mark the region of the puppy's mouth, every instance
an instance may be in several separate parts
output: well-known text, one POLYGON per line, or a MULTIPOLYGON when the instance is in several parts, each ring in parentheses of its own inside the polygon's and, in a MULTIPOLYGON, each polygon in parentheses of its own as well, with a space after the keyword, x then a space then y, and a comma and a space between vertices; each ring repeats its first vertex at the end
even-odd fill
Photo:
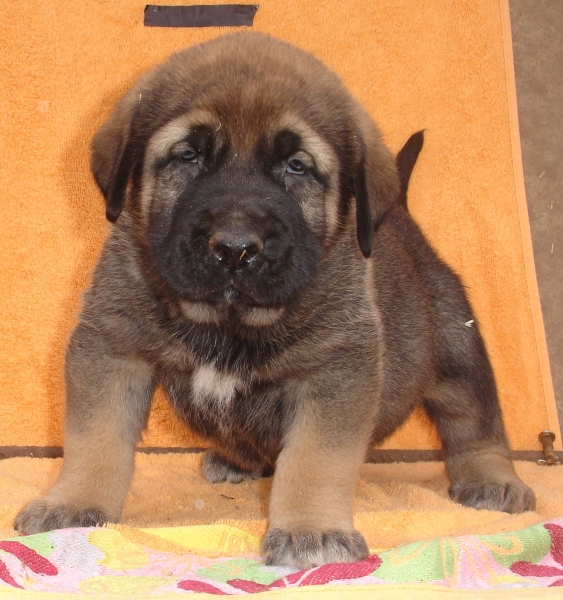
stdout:
POLYGON ((271 305, 262 301, 251 292, 232 279, 221 289, 214 290, 208 293, 202 300, 218 309, 227 308, 231 308, 241 310, 248 308, 270 308, 271 305))

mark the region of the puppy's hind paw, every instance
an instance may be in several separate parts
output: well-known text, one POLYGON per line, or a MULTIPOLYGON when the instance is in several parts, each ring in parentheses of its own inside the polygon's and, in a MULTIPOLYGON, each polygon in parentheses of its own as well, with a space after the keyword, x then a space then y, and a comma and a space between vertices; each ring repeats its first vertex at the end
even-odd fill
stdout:
POLYGON ((209 450, 204 453, 202 464, 202 474, 210 483, 218 483, 227 482, 236 484, 248 479, 259 479, 263 474, 258 471, 249 471, 238 467, 228 461, 212 450, 209 450))
POLYGON ((20 534, 32 534, 50 531, 57 529, 73 527, 89 527, 101 525, 108 522, 114 522, 102 511, 94 508, 78 509, 72 509, 63 505, 51 505, 43 499, 39 499, 31 502, 23 508, 16 518, 14 523, 14 527, 20 534))
POLYGON ((323 532, 309 531, 290 532, 280 529, 272 529, 267 534, 262 543, 262 552, 267 565, 281 565, 294 566, 304 569, 308 569, 330 563, 355 562, 364 559, 368 554, 368 547, 362 535, 357 531, 346 532, 337 530, 323 532))

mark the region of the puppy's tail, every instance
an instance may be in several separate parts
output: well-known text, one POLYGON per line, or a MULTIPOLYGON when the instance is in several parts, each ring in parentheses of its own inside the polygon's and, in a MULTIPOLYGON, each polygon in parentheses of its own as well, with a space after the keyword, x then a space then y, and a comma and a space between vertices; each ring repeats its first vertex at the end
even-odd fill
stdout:
POLYGON ((407 207, 407 190, 411 174, 423 145, 424 137, 424 130, 415 133, 411 136, 397 155, 396 160, 396 164, 398 172, 400 184, 400 192, 395 205, 407 207))

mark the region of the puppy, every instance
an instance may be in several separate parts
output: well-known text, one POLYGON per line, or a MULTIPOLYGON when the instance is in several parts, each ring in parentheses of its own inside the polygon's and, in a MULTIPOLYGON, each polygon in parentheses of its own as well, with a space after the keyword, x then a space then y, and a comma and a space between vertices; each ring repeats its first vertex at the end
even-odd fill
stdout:
POLYGON ((133 474, 135 448, 146 425, 155 385, 162 384, 179 416, 211 444, 203 460, 203 474, 210 482, 235 482, 274 473, 263 555, 268 563, 302 567, 362 559, 369 552, 362 535, 353 528, 354 494, 360 468, 370 446, 384 440, 422 403, 442 437, 451 498, 467 506, 516 513, 534 508, 534 493, 516 476, 511 463, 491 366, 476 321, 470 329, 463 324, 475 318, 458 278, 436 255, 406 210, 406 184, 423 139, 415 135, 398 158, 398 170, 374 123, 344 88, 340 80, 314 57, 288 44, 257 33, 238 33, 196 46, 175 55, 139 80, 118 104, 93 139, 91 166, 112 226, 66 355, 67 400, 63 466, 57 481, 44 497, 25 506, 14 523, 21 533, 118 521, 133 474))

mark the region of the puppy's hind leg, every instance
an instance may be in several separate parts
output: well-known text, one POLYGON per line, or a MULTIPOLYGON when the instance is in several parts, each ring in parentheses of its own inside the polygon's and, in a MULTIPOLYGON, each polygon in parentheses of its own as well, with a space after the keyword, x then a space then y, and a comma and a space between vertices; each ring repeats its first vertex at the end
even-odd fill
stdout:
POLYGON ((446 468, 451 481, 450 496, 456 501, 469 507, 517 513, 535 509, 535 498, 531 489, 523 483, 515 473, 511 460, 492 369, 476 321, 471 323, 472 327, 465 326, 463 319, 459 318, 446 323, 439 329, 438 350, 438 362, 435 380, 426 395, 425 408, 437 426, 443 442, 446 468))
POLYGON ((66 527, 91 526, 119 520, 134 468, 134 450, 147 419, 154 387, 152 372, 145 363, 111 356, 92 331, 80 325, 73 336, 67 355, 66 371, 67 401, 65 423, 64 460, 58 479, 45 496, 28 504, 17 516, 15 526, 21 533, 30 534, 66 527))

